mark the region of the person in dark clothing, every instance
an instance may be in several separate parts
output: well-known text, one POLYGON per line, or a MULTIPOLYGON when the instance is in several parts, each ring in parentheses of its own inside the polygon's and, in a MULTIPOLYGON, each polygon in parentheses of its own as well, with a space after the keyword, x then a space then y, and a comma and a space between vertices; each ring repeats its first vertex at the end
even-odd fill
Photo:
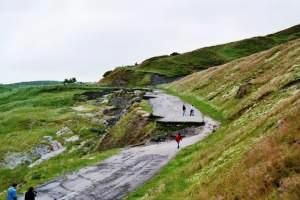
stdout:
POLYGON ((183 112, 183 116, 185 116, 186 112, 186 107, 184 103, 182 107, 183 112))
POLYGON ((194 116, 194 108, 192 104, 190 111, 190 116, 194 116))
POLYGON ((30 187, 26 193, 25 194, 25 200, 35 200, 36 194, 36 190, 35 192, 33 187, 30 187))

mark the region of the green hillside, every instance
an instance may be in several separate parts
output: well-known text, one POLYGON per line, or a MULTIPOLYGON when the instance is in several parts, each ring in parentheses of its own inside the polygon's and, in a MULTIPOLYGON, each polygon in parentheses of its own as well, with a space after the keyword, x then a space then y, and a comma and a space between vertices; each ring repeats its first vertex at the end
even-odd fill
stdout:
POLYGON ((100 84, 104 85, 125 86, 148 85, 171 81, 175 79, 192 73, 196 71, 203 70, 213 66, 220 65, 234 60, 243 57, 272 48, 277 45, 296 39, 300 37, 300 25, 298 25, 276 33, 261 37, 256 37, 235 42, 209 47, 202 48, 197 50, 177 55, 178 54, 154 57, 146 60, 139 65, 126 67, 119 67, 111 72, 107 72, 102 80, 100 80, 100 84))
MULTIPOLYGON (((212 67, 206 70, 192 74, 180 80, 163 87, 170 92, 178 95, 201 109, 206 108, 206 112, 223 121, 222 127, 199 143, 180 152, 178 156, 148 183, 130 195, 127 199, 160 200, 171 200, 175 199, 200 200, 214 199, 218 200, 263 199, 280 199, 293 200, 300 199, 300 86, 300 40, 298 39, 262 52, 216 67, 212 67)), ((282 37, 276 36, 278 41, 290 33, 287 31, 279 33, 282 37)))
POLYGON ((96 151, 99 141, 99 134, 92 131, 92 128, 98 130, 104 130, 104 124, 87 117, 98 112, 105 108, 104 104, 95 106, 95 101, 79 101, 75 98, 77 94, 92 91, 96 91, 100 92, 106 89, 100 87, 76 85, 65 86, 61 85, 55 86, 41 86, 39 82, 38 86, 14 87, 0 86, 0 189, 0 199, 4 199, 7 187, 14 182, 19 183, 19 189, 22 191, 33 185, 38 185, 65 173, 76 170, 88 165, 94 164, 112 155, 118 151, 112 150, 101 152, 96 151), (52 137, 56 141, 60 142, 66 149, 63 153, 32 168, 28 168, 29 163, 25 162, 13 168, 2 166, 7 160, 12 161, 24 156, 31 156, 32 151, 49 145, 45 138, 52 137), (55 134, 64 127, 68 127, 71 132, 64 136, 55 134), (79 136, 79 140, 69 142, 65 139, 79 136), (8 160, 7 155, 11 155, 8 160))
POLYGON ((4 85, 4 86, 9 87, 19 87, 34 86, 43 86, 54 85, 58 85, 62 83, 63 82, 57 81, 50 81, 44 80, 46 81, 35 81, 21 82, 9 84, 4 85))

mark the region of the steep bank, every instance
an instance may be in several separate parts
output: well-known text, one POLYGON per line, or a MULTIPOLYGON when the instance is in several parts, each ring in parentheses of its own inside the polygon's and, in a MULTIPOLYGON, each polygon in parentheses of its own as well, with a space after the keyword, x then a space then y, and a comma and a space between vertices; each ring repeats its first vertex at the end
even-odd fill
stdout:
POLYGON ((170 55, 159 56, 148 59, 137 65, 117 68, 104 74, 104 78, 98 82, 102 85, 125 86, 152 85, 164 83, 172 81, 179 77, 182 77, 197 71, 203 70, 213 66, 219 65, 259 52, 269 49, 277 45, 296 39, 300 37, 300 25, 298 25, 288 29, 272 34, 265 36, 252 38, 225 44, 198 49, 193 51, 181 54, 177 53, 173 53, 170 55))
POLYGON ((193 96, 197 100, 208 104, 221 113, 219 116, 225 116, 225 122, 217 132, 195 145, 183 151, 157 176, 144 186, 129 196, 128 199, 241 199, 299 199, 300 178, 300 140, 299 136, 300 126, 300 40, 296 40, 260 53, 234 61, 230 63, 193 74, 166 86, 167 89, 182 96, 193 96))

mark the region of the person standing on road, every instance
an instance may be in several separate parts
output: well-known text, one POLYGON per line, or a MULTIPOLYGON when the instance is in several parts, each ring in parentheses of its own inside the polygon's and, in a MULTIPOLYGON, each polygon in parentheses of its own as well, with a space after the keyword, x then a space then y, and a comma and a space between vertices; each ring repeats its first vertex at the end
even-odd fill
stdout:
POLYGON ((186 112, 186 107, 184 103, 182 107, 183 112, 183 116, 185 116, 186 112))
POLYGON ((177 133, 175 137, 175 139, 177 143, 177 148, 179 149, 180 148, 180 144, 179 144, 182 139, 182 137, 180 133, 177 133))
POLYGON ((25 200, 35 200, 36 195, 36 191, 35 193, 33 186, 32 188, 31 186, 25 194, 25 200))
POLYGON ((194 109, 193 105, 191 105, 190 114, 190 116, 194 116, 194 109))
POLYGON ((15 184, 11 184, 13 185, 9 187, 7 193, 7 200, 17 200, 17 191, 16 187, 17 189, 17 184, 13 183, 15 184))

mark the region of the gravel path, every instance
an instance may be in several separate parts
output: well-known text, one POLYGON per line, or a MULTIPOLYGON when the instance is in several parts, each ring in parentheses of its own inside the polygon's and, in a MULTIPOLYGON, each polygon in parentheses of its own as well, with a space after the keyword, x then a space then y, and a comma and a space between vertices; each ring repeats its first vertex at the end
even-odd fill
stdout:
MULTIPOLYGON (((168 141, 160 143, 124 149, 120 154, 113 156, 97 165, 82 169, 78 172, 66 175, 36 188, 38 193, 37 200, 51 200, 55 199, 64 200, 116 200, 121 199, 140 185, 151 178, 154 174, 158 172, 161 167, 168 163, 169 160, 175 156, 178 151, 176 141, 168 141)), ((159 99, 164 98, 158 105, 154 99, 150 100, 155 113, 168 120, 178 120, 182 119, 177 112, 181 112, 182 102, 176 97, 170 96, 160 92, 156 92, 155 95, 159 99), (169 107, 175 108, 170 110, 169 107)), ((197 135, 186 138, 184 138, 181 144, 181 148, 191 145, 199 141, 212 132, 214 127, 219 124, 209 118, 205 117, 206 125, 200 129, 197 135)), ((196 117, 190 117, 194 120, 202 120, 200 112, 196 110, 196 117)))

